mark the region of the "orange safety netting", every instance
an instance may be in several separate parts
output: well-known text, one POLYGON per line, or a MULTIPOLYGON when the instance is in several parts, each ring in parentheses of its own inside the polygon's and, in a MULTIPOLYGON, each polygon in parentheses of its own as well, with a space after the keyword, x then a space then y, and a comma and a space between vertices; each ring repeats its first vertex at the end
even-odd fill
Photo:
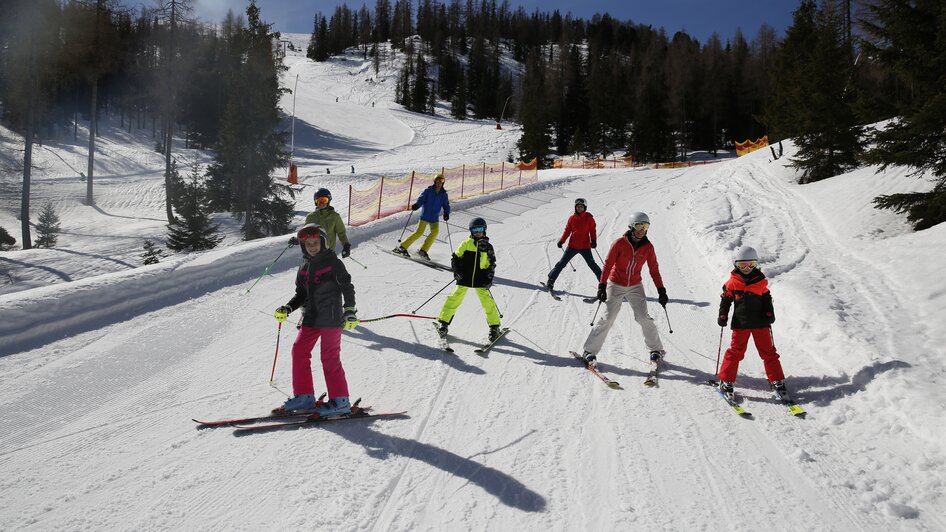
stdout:
POLYGON ((587 159, 583 158, 565 159, 557 159, 553 161, 553 168, 579 168, 586 169, 609 168, 628 168, 638 166, 634 162, 632 157, 624 157, 626 158, 606 159, 587 159))
MULTIPOLYGON (((436 173, 422 174, 416 171, 399 178, 389 178, 382 176, 376 183, 366 190, 356 190, 350 186, 349 191, 349 205, 348 226, 358 226, 410 208, 410 206, 428 186, 432 185, 436 173)), ((529 163, 519 162, 484 163, 477 165, 466 165, 450 168, 442 168, 440 173, 444 175, 445 181, 444 186, 453 200, 471 197, 524 184, 533 183, 538 181, 537 159, 529 163)))
POLYGON ((741 142, 735 142, 737 156, 741 156, 769 145, 767 134, 754 141, 748 140, 741 142))

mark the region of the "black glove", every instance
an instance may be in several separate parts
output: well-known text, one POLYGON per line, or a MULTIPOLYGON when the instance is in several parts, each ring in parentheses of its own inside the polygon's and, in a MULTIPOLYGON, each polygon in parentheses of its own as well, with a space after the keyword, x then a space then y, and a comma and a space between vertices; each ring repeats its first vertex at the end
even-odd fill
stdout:
POLYGON ((607 283, 600 283, 598 287, 597 297, 599 301, 603 303, 607 301, 607 296, 606 291, 607 283))
POLYGON ((341 256, 344 258, 348 257, 350 255, 351 245, 349 244, 344 244, 341 256))
POLYGON ((561 249, 562 247, 563 249, 564 241, 558 241, 557 243, 557 247, 561 249))
POLYGON ((455 281, 458 283, 462 280, 463 276, 462 273, 458 272, 455 272, 453 273, 455 281))
POLYGON ((666 289, 663 287, 657 288, 658 294, 658 301, 661 306, 665 308, 667 303, 668 303, 669 299, 666 293, 666 289))
POLYGON ((421 207, 418 205, 412 205, 411 208, 412 211, 415 211, 419 209, 421 207))
POLYGON ((719 316, 717 322, 720 327, 724 327, 727 325, 728 321, 728 315, 723 314, 719 316))
POLYGON ((591 248, 596 248, 597 244, 596 240, 592 240, 591 243, 591 248))
POLYGON ((775 318, 774 314, 771 314, 767 316, 768 323, 771 325, 772 324, 775 322, 775 318))
POLYGON ((444 221, 448 221, 449 219, 449 214, 446 214, 446 212, 443 216, 444 221))
POLYGON ((492 249, 491 245, 488 238, 484 236, 477 241, 477 247, 479 251, 483 252, 487 252, 492 249))
POLYGON ((299 242, 297 238, 295 237, 290 237, 289 242, 288 241, 289 246, 293 246, 298 245, 299 242))

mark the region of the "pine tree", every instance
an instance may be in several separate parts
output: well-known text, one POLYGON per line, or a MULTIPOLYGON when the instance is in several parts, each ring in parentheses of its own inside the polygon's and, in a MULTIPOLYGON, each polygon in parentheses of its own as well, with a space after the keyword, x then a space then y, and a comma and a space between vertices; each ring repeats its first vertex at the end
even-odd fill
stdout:
POLYGON ((801 121, 797 119, 796 112, 799 108, 804 107, 807 96, 803 88, 804 65, 811 62, 810 56, 814 53, 817 40, 816 15, 816 5, 814 0, 804 0, 794 12, 792 25, 786 30, 786 37, 777 50, 773 68, 769 72, 772 91, 770 102, 766 108, 763 120, 769 129, 770 140, 778 140, 800 135, 803 131, 801 121))
POLYGON ((422 50, 418 50, 416 58, 410 103, 410 110, 422 113, 426 111, 429 94, 428 79, 427 81, 428 68, 427 63, 422 50))
POLYGON ((288 133, 278 131, 280 126, 278 73, 280 69, 272 44, 278 34, 271 33, 269 25, 262 22, 256 2, 251 2, 247 9, 248 27, 239 30, 235 53, 242 60, 230 80, 230 92, 213 163, 208 170, 211 203, 215 209, 232 211, 243 221, 242 232, 246 240, 287 232, 293 209, 293 203, 285 198, 288 189, 275 183, 272 176, 273 169, 286 164, 289 154, 283 150, 288 133))
POLYGON ((34 245, 39 248, 43 247, 48 248, 55 247, 60 229, 60 220, 51 203, 47 201, 42 210, 39 216, 36 228, 38 236, 34 245))
POLYGON ((462 67, 459 72, 457 83, 454 95, 451 101, 451 116, 456 119, 463 120, 466 118, 467 108, 467 90, 465 78, 462 67))
POLYGON ((540 169, 548 166, 551 141, 547 97, 545 65, 541 53, 532 52, 527 60, 526 69, 523 81, 523 92, 529 96, 524 99, 520 113, 520 117, 522 125, 522 135, 517 143, 520 159, 526 161, 537 158, 540 169))
POLYGON ((795 110, 795 119, 799 121, 803 129, 796 141, 798 152, 792 160, 792 166, 802 171, 798 183, 809 183, 837 175, 855 168, 863 149, 862 131, 852 107, 853 91, 848 90, 850 51, 846 41, 843 20, 833 4, 827 2, 819 9, 816 19, 817 24, 815 46, 809 63, 802 65, 803 71, 799 88, 805 96, 804 104, 795 110))
POLYGON ((7 249, 11 247, 16 243, 16 239, 10 235, 6 229, 0 226, 0 251, 7 249))
POLYGON ((215 248, 222 238, 218 233, 218 225, 212 224, 208 213, 210 209, 206 187, 201 181, 196 163, 188 181, 180 184, 180 190, 175 202, 178 217, 174 223, 168 225, 167 247, 174 251, 197 251, 215 248))
POLYGON ((141 256, 143 260, 142 265, 149 265, 159 263, 159 259, 163 256, 163 250, 156 248, 154 243, 150 240, 145 240, 143 247, 144 247, 144 252, 141 256))
POLYGON ((904 213, 918 231, 946 221, 946 94, 943 89, 946 84, 946 6, 941 2, 930 1, 905 3, 900 1, 880 0, 869 6, 870 16, 866 29, 872 38, 867 50, 896 73, 898 80, 909 89, 898 104, 899 117, 872 135, 873 148, 867 153, 866 161, 880 165, 880 171, 891 165, 901 165, 915 169, 913 176, 922 177, 931 174, 935 183, 932 191, 878 196, 874 201, 876 206, 904 213))

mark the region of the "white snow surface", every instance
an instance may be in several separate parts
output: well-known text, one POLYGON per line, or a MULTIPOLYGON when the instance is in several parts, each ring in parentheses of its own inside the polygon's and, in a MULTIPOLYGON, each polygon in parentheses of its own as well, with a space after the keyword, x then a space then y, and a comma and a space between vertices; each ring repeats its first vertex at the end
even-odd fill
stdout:
MULTIPOLYGON (((273 386, 268 383, 278 340, 272 310, 290 299, 300 250, 291 247, 251 291, 254 280, 286 247, 285 236, 240 243, 232 221, 223 247, 204 253, 174 256, 150 267, 135 267, 142 238, 163 239, 161 158, 141 139, 128 158, 103 155, 96 209, 79 204, 84 186, 49 156, 33 190, 66 215, 58 249, 3 252, 0 265, 13 281, 0 296, 0 518, 4 530, 712 530, 946 530, 944 407, 946 284, 942 274, 946 224, 914 233, 900 216, 868 205, 877 194, 916 190, 925 185, 901 170, 862 169, 805 187, 794 184, 792 171, 763 151, 719 164, 672 170, 542 171, 539 184, 459 202, 431 256, 444 263, 474 215, 486 218, 499 263, 493 292, 510 332, 485 359, 472 353, 488 332, 476 297, 468 296, 450 328, 455 354, 441 353, 428 320, 397 318, 366 324, 344 334, 341 353, 352 395, 380 411, 408 411, 408 418, 350 421, 237 437, 231 428, 197 431, 192 420, 263 414, 291 393, 290 353, 295 327, 282 327, 273 386), (578 196, 585 197, 598 222, 600 254, 625 230, 628 213, 645 210, 670 300, 665 314, 647 272, 643 281, 668 354, 658 388, 643 387, 648 361, 639 328, 625 306, 600 355, 601 369, 624 386, 609 390, 567 354, 581 348, 597 305, 581 301, 596 291, 596 279, 579 259, 558 278, 564 299, 558 303, 536 287, 562 253, 554 246, 578 196), (776 304, 774 331, 790 389, 809 414, 800 420, 772 401, 753 346, 741 366, 737 388, 755 419, 739 419, 704 382, 714 374, 720 335, 716 320, 719 288, 728 275, 731 251, 745 244, 758 248, 776 304)), ((349 183, 366 183, 381 173, 504 158, 518 134, 490 123, 414 115, 395 108, 386 89, 363 81, 371 64, 350 59, 317 65, 290 54, 287 81, 300 74, 295 151, 309 183, 340 190, 349 183)), ((349 260, 361 319, 405 312, 436 316, 447 292, 421 307, 451 276, 380 251, 395 245, 408 217, 404 214, 349 230, 357 265, 349 260)), ((16 234, 15 209, 5 195, 1 223, 16 234)), ((299 199, 299 220, 312 203, 308 191, 299 199)), ((325 390, 316 356, 315 388, 325 390)), ((345 212, 346 195, 336 192, 335 206, 345 212)))

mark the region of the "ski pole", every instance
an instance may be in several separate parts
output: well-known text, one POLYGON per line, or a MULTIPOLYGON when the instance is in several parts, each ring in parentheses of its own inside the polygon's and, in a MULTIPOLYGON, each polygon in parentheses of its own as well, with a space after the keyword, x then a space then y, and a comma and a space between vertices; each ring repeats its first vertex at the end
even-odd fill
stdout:
POLYGON ((593 328, 594 325, 594 322, 598 312, 599 312, 602 302, 599 299, 598 305, 594 314, 592 320, 590 324, 593 328))
POLYGON ((663 308, 665 311, 665 315, 667 319, 668 323, 669 333, 672 334, 673 334, 672 325, 670 324, 669 315, 665 306, 663 308))
MULTIPOLYGON (((488 287, 487 290, 494 302, 495 304, 495 298, 492 294, 490 289, 488 287)), ((500 309, 499 309, 498 305, 496 305, 497 309, 498 314, 499 312, 499 317, 502 318, 503 316, 500 309)))
POLYGON ((602 263, 603 265, 604 261, 601 256, 599 252, 598 252, 596 248, 594 248, 595 253, 598 257, 598 258, 602 263))
POLYGON ((277 336, 276 349, 275 351, 273 364, 270 378, 268 383, 271 387, 273 382, 276 363, 278 355, 279 343, 280 342, 282 322, 278 322, 277 336))
POLYGON ((418 307, 411 312, 416 313, 431 300, 448 287, 455 282, 455 279, 450 281, 418 307))
POLYGON ((413 210, 411 211, 410 211, 409 215, 405 223, 404 227, 400 236, 399 235, 398 243, 400 244, 402 240, 404 232, 406 231, 408 225, 413 214, 413 210))
POLYGON ((433 320, 437 318, 435 317, 418 315, 414 314, 399 313, 365 320, 360 320, 360 323, 374 322, 391 318, 398 317, 414 318, 423 319, 429 319, 433 320))
POLYGON ((349 255, 347 258, 359 265, 363 267, 364 269, 368 269, 367 266, 366 266, 355 259, 349 255))
POLYGON ((263 272, 246 291, 243 295, 247 295, 263 276, 265 276, 272 267, 287 250, 291 247, 295 245, 294 238, 290 239, 290 243, 289 243, 269 266, 267 266, 263 272))
POLYGON ((454 249, 452 242, 450 224, 445 221, 446 222, 444 222, 447 228, 448 234, 448 241, 451 252, 451 254, 454 249))
POLYGON ((719 363, 721 352, 721 348, 724 330, 724 327, 720 327, 720 333, 719 344, 716 362, 716 368, 714 376, 717 376, 719 372, 719 363))

